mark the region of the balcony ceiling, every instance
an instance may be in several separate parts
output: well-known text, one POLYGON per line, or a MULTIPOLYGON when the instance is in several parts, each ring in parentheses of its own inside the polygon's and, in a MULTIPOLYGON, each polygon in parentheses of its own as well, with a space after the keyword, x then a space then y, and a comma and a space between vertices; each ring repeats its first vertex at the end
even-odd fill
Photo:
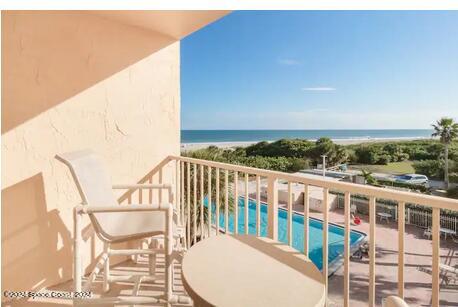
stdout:
POLYGON ((93 11, 96 15, 115 21, 157 32, 179 40, 230 13, 230 11, 146 11, 136 11, 93 11))

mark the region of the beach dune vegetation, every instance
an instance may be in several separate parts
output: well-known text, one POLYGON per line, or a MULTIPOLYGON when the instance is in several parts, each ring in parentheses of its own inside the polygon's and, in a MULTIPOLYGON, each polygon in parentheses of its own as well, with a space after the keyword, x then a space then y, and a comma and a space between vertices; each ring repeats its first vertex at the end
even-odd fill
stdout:
MULTIPOLYGON (((321 154, 327 155, 327 165, 332 166, 343 163, 353 164, 357 169, 358 164, 369 170, 376 172, 401 173, 407 173, 414 172, 425 175, 432 179, 444 179, 444 144, 437 140, 396 141, 347 145, 338 145, 328 138, 321 138, 314 142, 300 139, 283 139, 273 142, 262 141, 246 147, 226 148, 221 148, 214 146, 198 150, 183 152, 183 155, 201 159, 248 166, 259 168, 287 172, 296 172, 302 169, 314 167, 322 162, 321 154)), ((453 183, 458 181, 458 141, 452 141, 448 147, 450 179, 453 183)))

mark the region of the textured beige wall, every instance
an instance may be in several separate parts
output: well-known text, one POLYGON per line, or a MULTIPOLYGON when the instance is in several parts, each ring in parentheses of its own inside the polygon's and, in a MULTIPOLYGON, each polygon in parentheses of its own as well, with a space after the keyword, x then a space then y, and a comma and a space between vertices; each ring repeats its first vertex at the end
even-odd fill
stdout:
MULTIPOLYGON (((72 278, 72 209, 80 200, 67 168, 53 158, 56 153, 91 147, 105 158, 112 173, 113 181, 117 183, 136 182, 169 154, 179 154, 180 112, 179 63, 179 41, 157 33, 111 21, 95 15, 81 13, 19 12, 2 12, 2 205, 2 280, 4 289, 13 290, 38 289, 72 278)), ((84 255, 88 265, 98 254, 100 247, 87 227, 84 236, 86 241, 84 255)), ((165 171, 165 179, 172 170, 169 166, 165 171)))

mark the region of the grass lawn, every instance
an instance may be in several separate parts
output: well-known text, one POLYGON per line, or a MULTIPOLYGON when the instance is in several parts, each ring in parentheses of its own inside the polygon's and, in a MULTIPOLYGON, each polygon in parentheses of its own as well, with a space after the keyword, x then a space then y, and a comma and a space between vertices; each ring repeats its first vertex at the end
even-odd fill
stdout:
POLYGON ((351 169, 355 169, 359 170, 364 169, 368 170, 372 172, 379 173, 401 174, 408 173, 415 173, 415 171, 413 167, 412 166, 413 162, 411 161, 405 161, 401 162, 395 162, 389 163, 386 165, 362 165, 364 164, 356 165, 350 165, 349 168, 351 169))

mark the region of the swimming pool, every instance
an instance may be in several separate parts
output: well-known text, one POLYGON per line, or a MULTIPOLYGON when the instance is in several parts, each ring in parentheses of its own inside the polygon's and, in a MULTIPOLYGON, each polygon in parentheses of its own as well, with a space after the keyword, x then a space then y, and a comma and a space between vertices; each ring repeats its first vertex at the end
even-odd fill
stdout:
MULTIPOLYGON (((329 274, 333 273, 342 264, 342 256, 344 249, 344 228, 330 223, 328 227, 329 232, 328 237, 329 246, 328 253, 329 274)), ((320 219, 309 218, 309 257, 320 270, 322 269, 323 257, 322 258, 323 223, 320 219)), ((304 251, 304 219, 303 215, 297 213, 293 213, 292 238, 292 246, 296 249, 302 252, 304 251)), ((287 211, 279 208, 278 217, 278 240, 287 244, 287 211)), ((256 202, 249 198, 248 211, 249 234, 256 234, 256 202)), ((245 201, 243 197, 239 197, 238 206, 238 233, 245 233, 245 201)), ((267 204, 261 203, 260 211, 261 221, 261 236, 267 237, 267 204)), ((356 248, 362 241, 366 235, 364 233, 352 230, 350 233, 350 244, 351 248, 356 248)), ((229 220, 228 224, 230 233, 234 231, 234 214, 229 212, 229 220)), ((224 229, 225 221, 224 215, 220 210, 220 215, 219 224, 221 229, 224 229)), ((215 207, 215 203, 212 206, 212 224, 216 224, 215 207)))

